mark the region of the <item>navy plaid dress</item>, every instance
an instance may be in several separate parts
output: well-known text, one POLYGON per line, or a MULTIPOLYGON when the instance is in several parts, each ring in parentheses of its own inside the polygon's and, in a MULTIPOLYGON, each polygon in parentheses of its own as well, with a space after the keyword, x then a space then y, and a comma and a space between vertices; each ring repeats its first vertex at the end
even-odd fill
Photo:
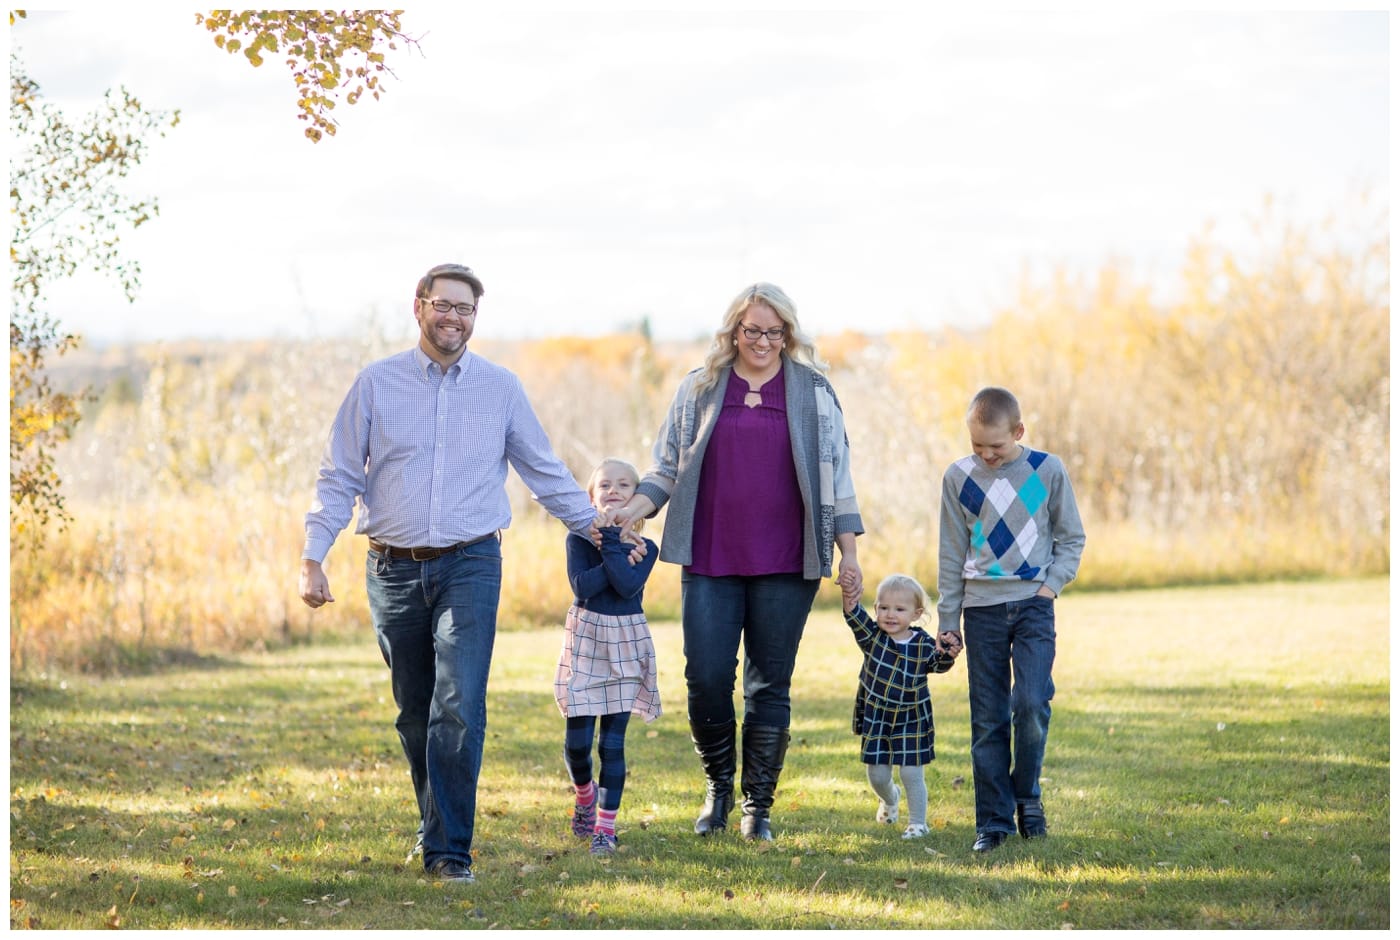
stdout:
POLYGON ((927 674, 935 670, 938 653, 933 638, 924 630, 914 626, 912 638, 900 644, 879 628, 862 607, 858 605, 844 616, 865 656, 854 706, 853 732, 861 736, 861 761, 873 765, 920 766, 933 762, 935 734, 932 705, 927 682, 927 674))

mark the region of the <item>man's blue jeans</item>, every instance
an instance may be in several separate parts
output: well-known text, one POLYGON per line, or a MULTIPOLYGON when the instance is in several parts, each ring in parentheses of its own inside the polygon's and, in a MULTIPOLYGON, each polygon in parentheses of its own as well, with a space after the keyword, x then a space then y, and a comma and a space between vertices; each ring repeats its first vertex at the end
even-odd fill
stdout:
POLYGON ((682 571, 682 622, 689 719, 698 724, 722 724, 735 720, 733 700, 740 640, 744 647, 743 685, 746 722, 786 729, 791 725, 790 686, 800 639, 820 582, 803 578, 800 574, 782 575, 710 577, 682 571))
POLYGON ((476 806, 476 790, 485 736, 487 682, 494 643, 501 579, 500 542, 490 538, 424 563, 370 552, 365 565, 369 606, 383 657, 390 670, 393 694, 399 710, 396 725, 409 766, 421 817, 425 869, 446 858, 470 865, 476 806))
POLYGON ((974 782, 977 832, 1016 832, 1015 810, 1017 802, 1040 800, 1040 782, 1054 690, 1051 674, 1055 653, 1055 619, 1053 598, 1034 596, 1024 600, 963 610, 971 721, 971 751, 974 782))

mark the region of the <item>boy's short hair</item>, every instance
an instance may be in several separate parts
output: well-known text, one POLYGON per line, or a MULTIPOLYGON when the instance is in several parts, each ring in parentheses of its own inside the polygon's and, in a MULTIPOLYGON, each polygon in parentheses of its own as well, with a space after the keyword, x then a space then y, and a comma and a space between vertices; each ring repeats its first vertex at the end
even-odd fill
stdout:
POLYGON ((990 386, 982 389, 974 395, 968 409, 967 420, 986 426, 992 426, 1004 422, 1013 429, 1022 422, 1019 403, 1015 396, 1008 390, 1002 387, 990 386))

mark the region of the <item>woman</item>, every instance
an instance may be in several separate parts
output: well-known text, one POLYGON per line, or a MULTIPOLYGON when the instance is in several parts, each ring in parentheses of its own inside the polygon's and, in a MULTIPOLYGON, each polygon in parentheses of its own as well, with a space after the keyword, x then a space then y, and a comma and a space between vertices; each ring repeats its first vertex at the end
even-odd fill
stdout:
POLYGON ((792 301, 776 286, 760 282, 746 289, 732 303, 701 368, 691 371, 682 381, 653 448, 654 466, 613 521, 625 526, 668 505, 659 558, 682 566, 682 620, 691 736, 707 778, 706 799, 694 830, 701 835, 724 829, 735 799, 736 725, 733 697, 739 643, 743 640, 742 833, 749 839, 772 840, 769 815, 789 740, 791 678, 799 643, 821 578, 832 576, 833 542, 840 550, 839 573, 861 584, 855 537, 863 531, 850 470, 850 453, 840 406, 810 339, 801 331, 792 301))

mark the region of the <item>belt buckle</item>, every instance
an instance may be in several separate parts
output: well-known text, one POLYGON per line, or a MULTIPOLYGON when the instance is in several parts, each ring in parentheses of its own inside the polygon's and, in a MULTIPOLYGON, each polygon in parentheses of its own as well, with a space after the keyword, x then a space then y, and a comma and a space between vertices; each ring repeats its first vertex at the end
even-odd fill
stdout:
POLYGON ((429 548, 421 549, 416 547, 408 549, 411 560, 418 562, 422 562, 434 559, 441 554, 441 550, 429 548))

